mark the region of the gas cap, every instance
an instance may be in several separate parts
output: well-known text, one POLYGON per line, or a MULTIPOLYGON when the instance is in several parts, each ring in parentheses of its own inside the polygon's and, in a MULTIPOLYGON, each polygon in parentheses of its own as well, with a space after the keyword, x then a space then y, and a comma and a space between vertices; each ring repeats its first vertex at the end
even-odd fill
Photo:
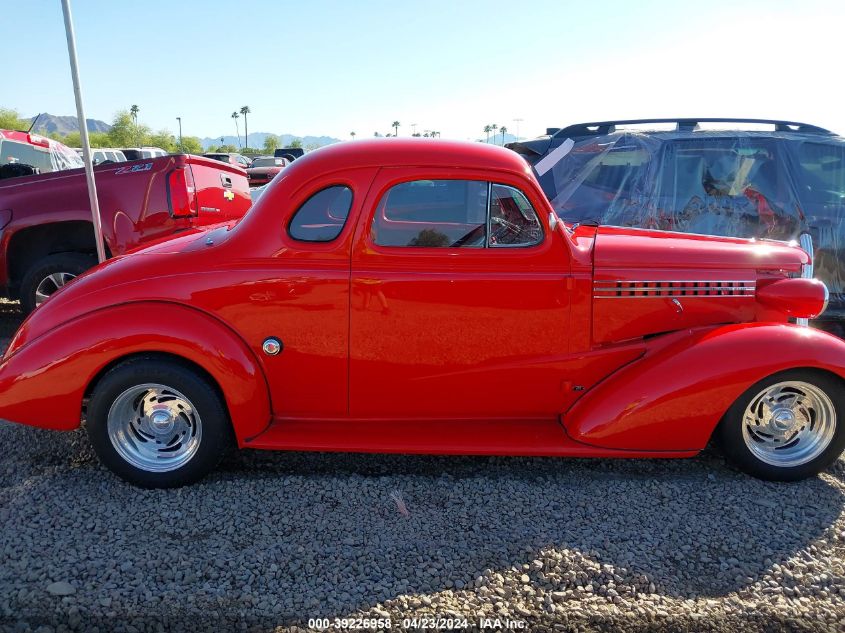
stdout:
POLYGON ((265 354, 273 356, 277 355, 281 352, 283 348, 283 343, 277 338, 273 337, 269 337, 264 340, 262 345, 262 349, 265 354))

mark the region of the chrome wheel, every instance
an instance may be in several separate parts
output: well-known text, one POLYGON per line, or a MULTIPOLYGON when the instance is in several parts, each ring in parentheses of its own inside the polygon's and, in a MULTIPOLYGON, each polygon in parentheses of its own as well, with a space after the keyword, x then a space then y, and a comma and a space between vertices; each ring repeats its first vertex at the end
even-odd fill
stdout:
POLYGON ((46 277, 37 285, 35 293, 35 303, 36 307, 41 305, 45 301, 60 288, 76 277, 76 275, 66 272, 58 272, 50 274, 46 277))
POLYGON ((746 445, 752 454, 764 463, 781 467, 796 467, 811 461, 823 453, 831 443, 836 430, 836 410, 829 396, 815 385, 801 381, 786 381, 770 385, 754 397, 746 408, 742 420, 742 435, 746 445))
POLYGON ((176 470, 190 461, 199 448, 202 434, 202 425, 200 417, 193 404, 180 392, 167 386, 154 383, 146 383, 126 389, 113 402, 107 415, 107 432, 113 446, 120 456, 131 465, 148 472, 166 472, 176 470))

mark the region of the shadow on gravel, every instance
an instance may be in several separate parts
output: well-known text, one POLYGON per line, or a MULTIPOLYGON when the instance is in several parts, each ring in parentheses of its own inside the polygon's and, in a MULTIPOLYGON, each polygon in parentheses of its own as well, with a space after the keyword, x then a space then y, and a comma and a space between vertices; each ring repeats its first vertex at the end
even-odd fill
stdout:
MULTIPOLYGON (((68 580, 78 588, 75 600, 94 619, 153 613, 177 620, 194 612, 210 619, 238 615, 261 626, 287 623, 307 617, 339 617, 406 594, 431 594, 448 589, 473 589, 476 577, 498 573, 528 574, 531 584, 558 591, 561 582, 547 571, 576 569, 585 583, 598 576, 601 565, 611 565, 621 584, 646 588, 651 581, 657 593, 672 597, 723 596, 758 581, 775 563, 784 563, 824 534, 843 510, 843 495, 821 477, 791 485, 761 482, 732 471, 712 453, 692 460, 631 461, 238 452, 226 460, 217 473, 193 487, 167 491, 145 491, 123 484, 97 464, 82 432, 54 433, 0 423, 0 453, 4 454, 0 500, 0 617, 48 618, 55 601, 42 591, 53 580, 68 580), (7 589, 22 585, 42 597, 37 601, 7 589), (410 516, 401 515, 391 495, 400 492, 410 516), (540 559, 546 567, 523 571, 522 565, 540 559)), ((831 474, 843 478, 841 460, 831 474)))

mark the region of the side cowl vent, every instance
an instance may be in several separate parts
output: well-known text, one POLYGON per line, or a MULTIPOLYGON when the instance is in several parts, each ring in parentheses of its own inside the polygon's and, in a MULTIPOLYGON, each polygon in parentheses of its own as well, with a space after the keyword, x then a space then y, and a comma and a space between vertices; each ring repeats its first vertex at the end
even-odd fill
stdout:
POLYGON ((648 281, 644 280, 636 281, 621 281, 606 280, 594 282, 594 298, 666 298, 695 297, 755 297, 756 281, 752 280, 729 280, 725 281, 711 280, 691 281, 687 280, 669 281, 648 281))

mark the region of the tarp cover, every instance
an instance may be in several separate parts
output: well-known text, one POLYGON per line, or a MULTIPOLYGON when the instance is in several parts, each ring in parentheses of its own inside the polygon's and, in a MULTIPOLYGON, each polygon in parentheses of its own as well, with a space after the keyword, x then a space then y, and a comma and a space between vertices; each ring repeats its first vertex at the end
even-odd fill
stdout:
POLYGON ((843 267, 845 239, 845 139, 833 136, 788 133, 675 131, 654 133, 622 132, 571 140, 556 139, 548 153, 533 164, 541 183, 559 217, 572 222, 596 221, 605 225, 628 226, 714 235, 797 241, 802 231, 811 233, 815 248, 815 276, 827 284, 831 292, 831 308, 845 311, 845 271, 843 267))

